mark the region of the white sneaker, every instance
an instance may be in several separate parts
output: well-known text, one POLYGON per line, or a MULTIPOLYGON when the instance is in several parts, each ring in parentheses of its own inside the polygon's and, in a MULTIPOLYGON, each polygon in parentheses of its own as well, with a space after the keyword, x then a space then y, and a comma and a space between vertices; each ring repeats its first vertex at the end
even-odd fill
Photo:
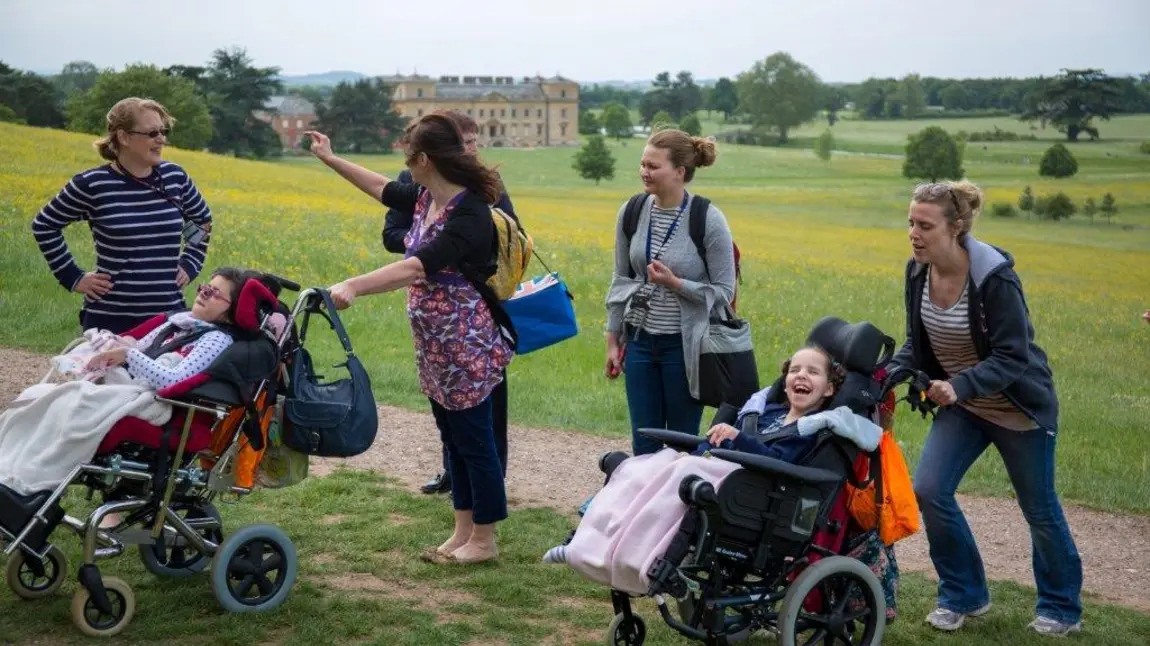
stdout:
POLYGON ((939 607, 934 610, 926 617, 925 621, 933 627, 939 630, 948 631, 954 631, 960 629, 964 624, 966 617, 978 617, 988 613, 992 605, 988 603, 984 606, 967 613, 962 613, 939 607))
POLYGON ((1072 623, 1066 623, 1045 617, 1039 616, 1027 626, 1027 627, 1042 635, 1064 637, 1073 632, 1080 632, 1082 628, 1081 622, 1072 623))

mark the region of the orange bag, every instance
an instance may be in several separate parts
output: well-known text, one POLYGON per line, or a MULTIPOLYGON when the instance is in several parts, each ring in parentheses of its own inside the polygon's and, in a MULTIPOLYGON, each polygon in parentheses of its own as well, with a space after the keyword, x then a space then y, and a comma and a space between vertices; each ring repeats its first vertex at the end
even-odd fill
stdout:
MULTIPOLYGON (((894 395, 890 393, 887 401, 883 402, 881 420, 884 431, 878 448, 879 460, 879 472, 868 486, 861 489, 847 484, 848 510, 855 521, 863 530, 878 529, 880 538, 884 544, 890 545, 917 532, 920 528, 920 516, 908 466, 893 434, 893 415, 894 395)), ((856 465, 856 476, 864 480, 870 471, 870 461, 864 457, 856 465)))

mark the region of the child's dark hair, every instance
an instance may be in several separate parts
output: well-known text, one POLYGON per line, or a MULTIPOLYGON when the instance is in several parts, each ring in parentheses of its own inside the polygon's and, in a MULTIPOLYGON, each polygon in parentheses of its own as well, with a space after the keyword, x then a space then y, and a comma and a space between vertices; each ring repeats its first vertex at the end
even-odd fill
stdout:
MULTIPOLYGON (((805 345, 796 352, 807 349, 815 350, 821 353, 827 360, 827 374, 829 383, 834 387, 834 394, 838 393, 847 376, 846 369, 837 361, 832 357, 830 353, 821 346, 813 343, 810 343, 805 345)), ((781 375, 784 382, 790 370, 791 364, 791 358, 787 358, 782 364, 781 369, 781 375)), ((825 399, 819 407, 820 410, 825 409, 830 403, 834 396, 825 399)), ((784 392, 784 400, 786 400, 786 396, 784 392)))
POLYGON ((217 268, 212 274, 211 278, 220 277, 224 278, 232 284, 228 294, 230 303, 227 313, 229 321, 235 321, 236 313, 238 306, 240 293, 248 280, 253 279, 258 280, 266 286, 277 298, 282 288, 277 281, 258 271, 225 266, 217 268))

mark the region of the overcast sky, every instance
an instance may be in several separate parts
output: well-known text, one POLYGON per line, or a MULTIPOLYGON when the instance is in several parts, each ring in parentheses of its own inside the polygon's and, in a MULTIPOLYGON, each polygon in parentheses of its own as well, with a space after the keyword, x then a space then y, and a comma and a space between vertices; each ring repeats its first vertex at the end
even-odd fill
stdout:
POLYGON ((497 75, 561 74, 579 81, 648 79, 660 71, 690 69, 699 79, 734 75, 775 51, 784 50, 808 65, 825 81, 856 81, 872 76, 900 76, 909 72, 946 77, 972 77, 1050 75, 1065 67, 1100 67, 1113 74, 1150 72, 1150 0, 795 0, 651 0, 427 0, 401 3, 394 0, 95 0, 0 0, 0 59, 13 67, 51 73, 70 60, 90 60, 100 67, 122 68, 126 63, 202 64, 216 47, 244 46, 259 66, 279 66, 286 75, 349 69, 370 74, 411 73, 497 75))

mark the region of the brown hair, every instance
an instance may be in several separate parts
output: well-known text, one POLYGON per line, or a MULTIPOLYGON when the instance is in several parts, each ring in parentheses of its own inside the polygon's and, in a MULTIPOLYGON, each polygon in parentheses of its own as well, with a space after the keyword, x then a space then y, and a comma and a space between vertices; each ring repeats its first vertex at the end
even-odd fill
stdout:
POLYGON ((463 141, 464 133, 458 120, 446 111, 435 111, 424 116, 408 125, 400 142, 408 149, 407 163, 411 163, 418 154, 424 153, 438 172, 446 181, 462 186, 481 196, 487 203, 496 203, 502 191, 502 183, 496 171, 484 165, 477 156, 466 153, 463 141))
POLYGON ((106 116, 106 135, 97 140, 94 145, 102 158, 111 161, 116 161, 119 152, 118 131, 127 131, 133 129, 137 122, 137 118, 141 110, 152 110, 159 115, 165 127, 170 128, 175 121, 163 105, 154 100, 135 97, 128 97, 117 102, 109 111, 106 116))
POLYGON ((671 163, 675 168, 685 168, 684 181, 690 183, 693 179, 696 168, 714 165, 717 155, 716 145, 713 139, 692 136, 681 130, 673 129, 664 129, 653 134, 648 140, 647 144, 656 148, 668 150, 671 163))
POLYGON ((473 134, 479 132, 479 127, 477 122, 471 117, 457 110, 448 110, 444 113, 456 123, 463 134, 473 134))
MULTIPOLYGON (((804 346, 795 352, 792 357, 800 351, 807 349, 815 350, 821 353, 825 358, 828 378, 828 382, 834 387, 834 394, 838 393, 847 376, 846 369, 837 361, 831 356, 829 352, 819 345, 811 343, 804 346)), ((790 370, 791 364, 791 358, 789 358, 782 363, 781 370, 781 375, 784 382, 790 370)), ((820 410, 826 407, 833 400, 833 395, 824 400, 820 406, 820 410)), ((787 399, 784 393, 784 401, 787 399)))
POLYGON ((912 198, 912 202, 938 205, 948 223, 958 229, 959 235, 971 232, 974 218, 981 212, 983 197, 979 188, 971 182, 963 180, 958 182, 948 182, 918 185, 915 189, 912 198))

